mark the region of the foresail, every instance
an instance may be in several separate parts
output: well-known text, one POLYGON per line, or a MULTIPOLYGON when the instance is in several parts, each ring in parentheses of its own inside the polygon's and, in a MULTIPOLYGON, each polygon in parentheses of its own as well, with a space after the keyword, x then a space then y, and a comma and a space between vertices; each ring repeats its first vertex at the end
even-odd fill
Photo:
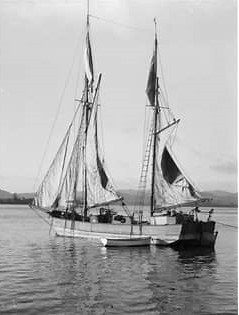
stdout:
POLYGON ((65 161, 67 150, 70 132, 70 128, 69 128, 57 153, 49 169, 38 190, 35 195, 34 200, 35 205, 42 208, 50 208, 53 204, 56 198, 59 188, 61 184, 63 173, 65 165, 65 161))
POLYGON ((156 156, 155 181, 155 209, 161 209, 185 204, 189 204, 198 201, 200 198, 200 196, 191 182, 187 178, 182 171, 174 158, 170 148, 167 144, 167 135, 162 137, 162 134, 160 140, 157 137, 156 150, 156 156))
POLYGON ((100 205, 104 205, 122 199, 115 191, 105 169, 103 160, 100 155, 98 142, 97 135, 97 115, 98 97, 96 97, 93 107, 90 122, 88 127, 86 147, 86 157, 87 179, 87 204, 88 208, 95 207, 100 205))
POLYGON ((60 188, 57 196, 54 203, 55 208, 61 207, 66 209, 69 203, 74 203, 76 200, 76 196, 77 188, 79 185, 80 179, 82 183, 83 154, 84 128, 85 128, 84 119, 84 114, 81 118, 81 122, 79 127, 78 132, 72 151, 66 171, 60 188))

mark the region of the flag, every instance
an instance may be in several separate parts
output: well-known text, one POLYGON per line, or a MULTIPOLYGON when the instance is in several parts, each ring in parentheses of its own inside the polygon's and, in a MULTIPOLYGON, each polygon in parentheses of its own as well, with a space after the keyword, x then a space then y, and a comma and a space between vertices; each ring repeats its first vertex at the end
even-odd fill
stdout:
POLYGON ((154 52, 151 61, 149 74, 147 84, 146 93, 147 95, 151 106, 155 106, 155 97, 156 89, 157 71, 157 40, 155 37, 155 43, 154 52))
POLYGON ((86 39, 85 57, 85 73, 87 78, 89 82, 89 85, 93 85, 92 84, 94 80, 94 76, 93 63, 92 54, 91 45, 90 43, 89 32, 87 32, 86 39))

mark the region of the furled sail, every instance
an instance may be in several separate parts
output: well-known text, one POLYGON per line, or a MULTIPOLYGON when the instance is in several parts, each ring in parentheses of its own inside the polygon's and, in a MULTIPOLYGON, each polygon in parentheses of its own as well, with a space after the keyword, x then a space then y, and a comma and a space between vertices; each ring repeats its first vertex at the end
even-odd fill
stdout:
POLYGON ((97 135, 97 119, 98 95, 97 95, 94 102, 90 120, 88 127, 87 135, 86 148, 86 159, 87 181, 87 204, 88 208, 95 207, 101 205, 108 204, 122 199, 116 192, 113 187, 108 176, 104 166, 103 160, 100 155, 100 153, 97 135))
POLYGON ((63 174, 65 166, 65 162, 68 144, 71 124, 65 136, 55 157, 51 164, 47 173, 34 197, 34 202, 36 206, 44 208, 48 208, 52 206, 55 200, 58 193, 59 188, 61 184, 63 174))
POLYGON ((156 156, 155 179, 155 209, 161 209, 176 206, 189 204, 194 202, 200 199, 200 196, 191 182, 187 178, 182 171, 174 158, 171 150, 168 144, 169 135, 170 131, 169 130, 163 135, 161 134, 160 140, 157 136, 156 143, 156 156))

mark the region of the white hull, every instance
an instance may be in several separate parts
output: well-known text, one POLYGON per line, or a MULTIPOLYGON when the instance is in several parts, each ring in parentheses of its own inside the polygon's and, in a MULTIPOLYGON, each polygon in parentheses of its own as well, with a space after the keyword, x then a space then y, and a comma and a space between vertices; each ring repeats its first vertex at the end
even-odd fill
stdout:
POLYGON ((54 218, 53 229, 57 236, 80 238, 85 238, 98 240, 105 239, 121 239, 123 238, 128 239, 132 234, 132 238, 147 238, 151 239, 151 245, 169 245, 173 242, 178 240, 180 236, 181 229, 181 225, 146 225, 142 226, 142 233, 138 225, 133 226, 133 227, 129 224, 107 224, 101 223, 79 222, 75 221, 72 227, 72 221, 68 220, 67 221, 60 219, 54 218))
POLYGON ((213 247, 216 239, 216 234, 211 230, 207 230, 208 224, 207 222, 196 223, 196 222, 184 225, 180 224, 158 225, 143 225, 141 230, 140 225, 120 224, 96 223, 74 221, 76 222, 54 218, 53 229, 57 236, 94 239, 99 241, 102 239, 123 239, 121 238, 129 239, 130 235, 135 238, 141 238, 143 237, 150 238, 151 245, 164 246, 169 246, 190 245, 198 247, 213 247), (199 231, 197 231, 200 226, 207 227, 199 231))
POLYGON ((151 245, 162 246, 168 246, 172 245, 178 241, 178 238, 176 237, 166 238, 162 239, 153 237, 151 239, 151 245))
MULTIPOLYGON (((130 234, 116 234, 100 232, 99 233, 95 232, 91 232, 80 230, 67 228, 57 227, 55 225, 54 229, 57 236, 69 237, 80 238, 95 239, 100 240, 103 238, 126 239, 130 237, 130 234)), ((143 236, 141 237, 145 237, 147 236, 143 236)))

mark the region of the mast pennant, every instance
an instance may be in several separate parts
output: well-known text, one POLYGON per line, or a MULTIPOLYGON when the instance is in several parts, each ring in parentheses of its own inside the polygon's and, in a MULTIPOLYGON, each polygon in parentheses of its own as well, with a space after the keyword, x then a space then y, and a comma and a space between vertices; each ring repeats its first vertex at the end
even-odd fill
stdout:
POLYGON ((157 39, 155 34, 154 50, 153 55, 151 61, 150 67, 147 84, 146 93, 147 95, 151 106, 155 106, 156 85, 157 77, 157 39))
POLYGON ((93 64, 92 51, 90 42, 89 31, 87 30, 86 40, 85 55, 84 57, 85 61, 85 74, 89 82, 89 85, 92 85, 94 80, 94 73, 93 64))

